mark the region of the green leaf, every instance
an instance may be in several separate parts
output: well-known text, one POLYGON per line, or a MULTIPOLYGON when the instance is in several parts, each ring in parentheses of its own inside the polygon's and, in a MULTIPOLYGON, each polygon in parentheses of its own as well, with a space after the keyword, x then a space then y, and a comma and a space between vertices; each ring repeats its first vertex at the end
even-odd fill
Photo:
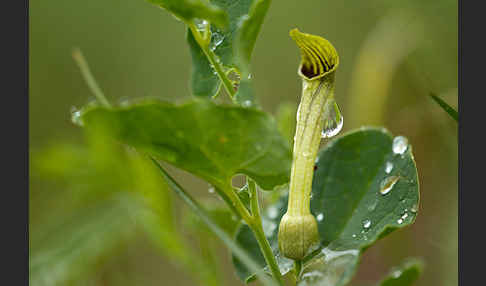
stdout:
MULTIPOLYGON (((313 179, 311 206, 311 211, 317 218, 321 242, 321 248, 305 259, 302 276, 311 285, 320 285, 310 281, 317 281, 319 274, 325 275, 337 285, 343 285, 349 281, 355 271, 361 252, 381 238, 393 231, 413 223, 418 210, 419 197, 417 172, 411 149, 404 137, 392 137, 385 129, 363 128, 344 135, 329 142, 327 146, 319 152, 313 179), (399 178, 394 183, 389 191, 382 195, 382 182, 387 182, 387 178, 399 178), (334 273, 332 277, 324 273, 334 273)), ((287 196, 283 196, 278 204, 268 207, 265 218, 278 225, 287 208, 287 196)), ((256 244, 256 240, 245 238, 251 235, 244 233, 244 228, 236 235, 241 244, 248 248, 253 248, 249 245, 256 244)), ((279 256, 278 250, 275 246, 278 230, 274 229, 266 235, 273 246, 275 255, 279 256)), ((289 261, 280 258, 282 275, 291 269, 285 266, 289 261)), ((249 276, 242 276, 243 280, 248 280, 249 276)), ((253 253, 254 257, 261 255, 253 253)), ((392 186, 388 182, 387 187, 392 186)))
POLYGON ((226 189, 230 186, 231 178, 239 172, 251 177, 264 189, 268 190, 288 181, 290 171, 291 155, 287 142, 278 131, 274 119, 266 113, 252 109, 230 106, 222 106, 206 101, 192 102, 181 105, 177 105, 156 101, 151 101, 118 108, 108 109, 100 107, 88 108, 82 112, 82 119, 87 130, 103 124, 111 131, 113 137, 142 151, 192 173, 206 180, 218 189, 226 189))
MULTIPOLYGON (((248 79, 249 73, 249 63, 252 51, 265 16, 271 1, 267 0, 212 0, 211 3, 226 12, 229 17, 229 24, 227 28, 223 29, 210 25, 211 37, 209 45, 209 49, 214 53, 218 63, 219 63, 228 71, 232 68, 236 68, 243 79, 248 79)), ((197 96, 214 97, 219 90, 221 82, 217 75, 213 73, 213 68, 207 59, 203 59, 204 53, 192 36, 187 38, 191 52, 193 63, 193 78, 191 79, 192 93, 197 96)), ((252 100, 251 88, 247 88, 240 94, 241 100, 237 102, 241 103, 247 100, 252 100)))
POLYGON ((169 11, 171 13, 176 17, 185 22, 188 22, 194 19, 204 19, 209 21, 223 28, 227 23, 227 14, 221 9, 216 6, 211 4, 207 1, 201 0, 149 0, 147 1, 169 11))
POLYGON ((249 73, 249 66, 252 53, 256 40, 271 2, 271 0, 254 0, 250 9, 249 13, 241 19, 240 30, 237 36, 236 43, 236 51, 240 65, 242 72, 245 76, 249 73))
POLYGON ((205 54, 196 41, 190 29, 187 29, 186 35, 186 39, 189 46, 192 60, 191 85, 192 90, 192 94, 197 97, 211 97, 217 95, 221 86, 221 81, 211 65, 205 54))
POLYGON ((445 102, 434 94, 430 94, 429 96, 441 107, 442 107, 444 111, 446 111, 457 123, 458 119, 458 112, 451 107, 445 102))
POLYGON ((390 272, 386 278, 376 285, 383 286, 411 286, 418 279, 421 274, 423 270, 424 264, 421 260, 414 258, 410 258, 405 261, 398 267, 394 267, 390 272))

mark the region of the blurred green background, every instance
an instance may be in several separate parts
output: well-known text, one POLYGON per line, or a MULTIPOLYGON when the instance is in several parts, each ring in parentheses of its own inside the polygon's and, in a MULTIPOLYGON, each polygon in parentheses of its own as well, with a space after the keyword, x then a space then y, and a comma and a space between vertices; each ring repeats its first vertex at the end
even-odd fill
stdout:
MULTIPOLYGON (((70 54, 76 46, 83 51, 98 82, 109 100, 116 103, 131 98, 150 96, 181 102, 190 97, 189 80, 191 66, 189 49, 185 42, 185 26, 168 13, 142 0, 97 0, 75 1, 48 0, 30 2, 29 134, 30 138, 30 254, 44 253, 34 262, 40 265, 53 260, 57 267, 46 267, 31 285, 192 285, 200 283, 184 265, 184 258, 177 260, 177 250, 167 252, 168 239, 160 250, 128 212, 124 218, 116 213, 97 215, 107 207, 95 205, 102 196, 111 209, 135 208, 132 201, 117 197, 114 203, 112 198, 132 187, 139 188, 150 180, 130 168, 96 149, 108 147, 90 144, 80 129, 71 123, 71 110, 94 100, 70 54), (100 245, 75 250, 82 242, 83 237, 96 238, 100 245), (106 162, 112 159, 113 166, 106 175, 101 172, 90 175, 91 171, 106 170, 106 162), (68 279, 70 267, 79 267, 79 273, 68 279), (89 260, 90 251, 104 254, 89 260), (98 226, 90 225, 90 217, 98 222, 98 226), (44 249, 63 249, 52 254, 44 249), (112 240, 106 240, 106 233, 112 234, 112 240)), ((301 31, 323 36, 334 45, 341 58, 336 77, 336 98, 344 117, 344 131, 367 125, 383 126, 396 135, 406 135, 412 146, 420 178, 421 194, 420 212, 414 225, 390 235, 366 251, 353 285, 369 285, 380 279, 385 272, 408 256, 423 257, 427 267, 416 285, 458 285, 457 124, 427 95, 432 91, 457 110, 457 74, 458 32, 457 1, 437 0, 379 1, 375 0, 309 1, 273 1, 256 44, 252 60, 253 77, 258 98, 265 110, 275 114, 280 103, 298 104, 302 83, 296 73, 299 60, 298 49, 287 34, 291 28, 298 27, 301 31)), ((209 243, 224 270, 221 279, 228 285, 238 285, 228 252, 221 243, 204 238, 198 229, 188 222, 179 223, 185 214, 178 199, 167 192, 153 201, 166 200, 167 208, 162 208, 167 224, 194 246, 190 254, 199 255, 209 243), (177 224, 172 216, 172 209, 176 212, 177 224)), ((182 171, 170 170, 197 197, 212 198, 206 183, 182 171)))

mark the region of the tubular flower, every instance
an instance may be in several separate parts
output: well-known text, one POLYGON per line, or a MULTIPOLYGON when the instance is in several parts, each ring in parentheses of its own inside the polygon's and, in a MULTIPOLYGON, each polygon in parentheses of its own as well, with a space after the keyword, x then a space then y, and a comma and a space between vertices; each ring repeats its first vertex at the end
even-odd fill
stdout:
POLYGON ((300 32, 296 29, 290 30, 290 35, 300 49, 301 53, 301 62, 297 71, 302 80, 303 86, 301 99, 298 109, 296 131, 294 139, 293 159, 290 182, 288 208, 280 223, 278 237, 279 247, 282 254, 287 257, 296 260, 301 260, 319 244, 319 236, 317 222, 314 216, 310 211, 310 199, 315 161, 320 143, 321 137, 331 137, 340 131, 329 133, 337 128, 329 129, 330 115, 333 111, 339 115, 337 129, 341 129, 342 120, 334 98, 334 76, 339 60, 336 50, 328 41, 321 37, 300 32))

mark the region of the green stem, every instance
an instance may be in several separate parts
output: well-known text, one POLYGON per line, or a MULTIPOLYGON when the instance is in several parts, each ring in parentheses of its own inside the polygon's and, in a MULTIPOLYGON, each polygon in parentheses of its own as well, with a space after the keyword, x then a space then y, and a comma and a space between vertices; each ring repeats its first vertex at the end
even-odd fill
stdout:
MULTIPOLYGON (((193 23, 187 23, 187 24, 193 35, 195 39, 211 64, 218 76, 222 82, 225 89, 232 99, 236 93, 234 89, 233 85, 229 79, 224 71, 220 61, 216 59, 218 58, 210 48, 209 50, 209 45, 210 39, 207 39, 202 36, 193 23)), ((205 35, 208 37, 209 33, 205 35)))
POLYGON ((232 187, 231 186, 229 187, 223 188, 224 192, 231 203, 231 207, 235 210, 237 211, 237 215, 241 217, 244 221, 248 223, 252 222, 252 217, 243 203, 234 191, 232 187))
POLYGON ((91 91, 102 105, 108 108, 111 108, 111 105, 106 98, 103 93, 101 89, 98 85, 92 74, 86 61, 80 49, 75 49, 72 53, 73 58, 79 67, 83 77, 88 86, 91 91))
POLYGON ((270 245, 264 233, 260 212, 259 208, 258 195, 255 182, 251 179, 247 177, 247 179, 250 195, 250 206, 252 214, 252 223, 248 224, 254 233, 260 248, 264 256, 265 260, 269 266, 272 272, 273 276, 277 281, 281 285, 283 285, 283 281, 281 273, 270 245))
POLYGON ((294 265, 295 277, 296 281, 299 281, 301 270, 302 272, 303 261, 301 260, 294 260, 294 265))
POLYGON ((276 286, 277 284, 265 274, 257 263, 237 244, 233 240, 229 235, 218 226, 201 206, 170 176, 154 158, 150 158, 159 170, 169 186, 176 194, 180 196, 184 203, 186 203, 202 220, 209 228, 217 236, 231 249, 235 256, 243 262, 251 271, 255 272, 258 278, 262 281, 264 285, 276 286))

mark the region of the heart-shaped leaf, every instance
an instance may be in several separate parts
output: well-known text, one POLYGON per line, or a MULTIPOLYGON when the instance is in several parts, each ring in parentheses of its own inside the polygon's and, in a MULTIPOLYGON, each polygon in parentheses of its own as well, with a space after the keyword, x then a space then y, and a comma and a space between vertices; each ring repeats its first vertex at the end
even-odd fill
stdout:
POLYGON ((279 133, 274 119, 268 114, 254 109, 217 105, 207 101, 200 101, 179 105, 158 101, 150 101, 112 109, 97 107, 88 108, 82 111, 82 120, 86 129, 101 127, 112 132, 111 136, 137 149, 192 173, 206 180, 218 189, 231 188, 231 178, 238 173, 243 173, 254 179, 263 188, 269 190, 288 181, 291 161, 291 153, 287 142, 279 133))
MULTIPOLYGON (((305 259, 303 271, 301 276, 303 285, 325 285, 323 281, 334 281, 336 285, 343 285, 348 282, 354 273, 361 252, 382 237, 397 229, 413 223, 418 210, 419 195, 417 173, 411 148, 405 137, 399 136, 394 138, 385 129, 363 128, 333 140, 318 153, 313 180, 311 204, 311 211, 317 219, 321 241, 321 249, 305 259)), ((265 218, 278 225, 287 208, 287 196, 284 196, 278 204, 270 206, 265 213, 265 218)), ((236 236, 237 242, 250 248, 257 243, 253 236, 245 233, 247 229, 241 227, 236 236)), ((274 253, 278 258, 277 239, 278 229, 272 229, 267 236, 274 248, 274 253)), ((291 270, 287 267, 288 261, 280 258, 282 275, 291 270)), ((246 281, 253 275, 239 268, 240 278, 246 281)), ((261 254, 255 254, 253 258, 257 259, 261 254)), ((266 262, 259 260, 263 267, 266 262)))

